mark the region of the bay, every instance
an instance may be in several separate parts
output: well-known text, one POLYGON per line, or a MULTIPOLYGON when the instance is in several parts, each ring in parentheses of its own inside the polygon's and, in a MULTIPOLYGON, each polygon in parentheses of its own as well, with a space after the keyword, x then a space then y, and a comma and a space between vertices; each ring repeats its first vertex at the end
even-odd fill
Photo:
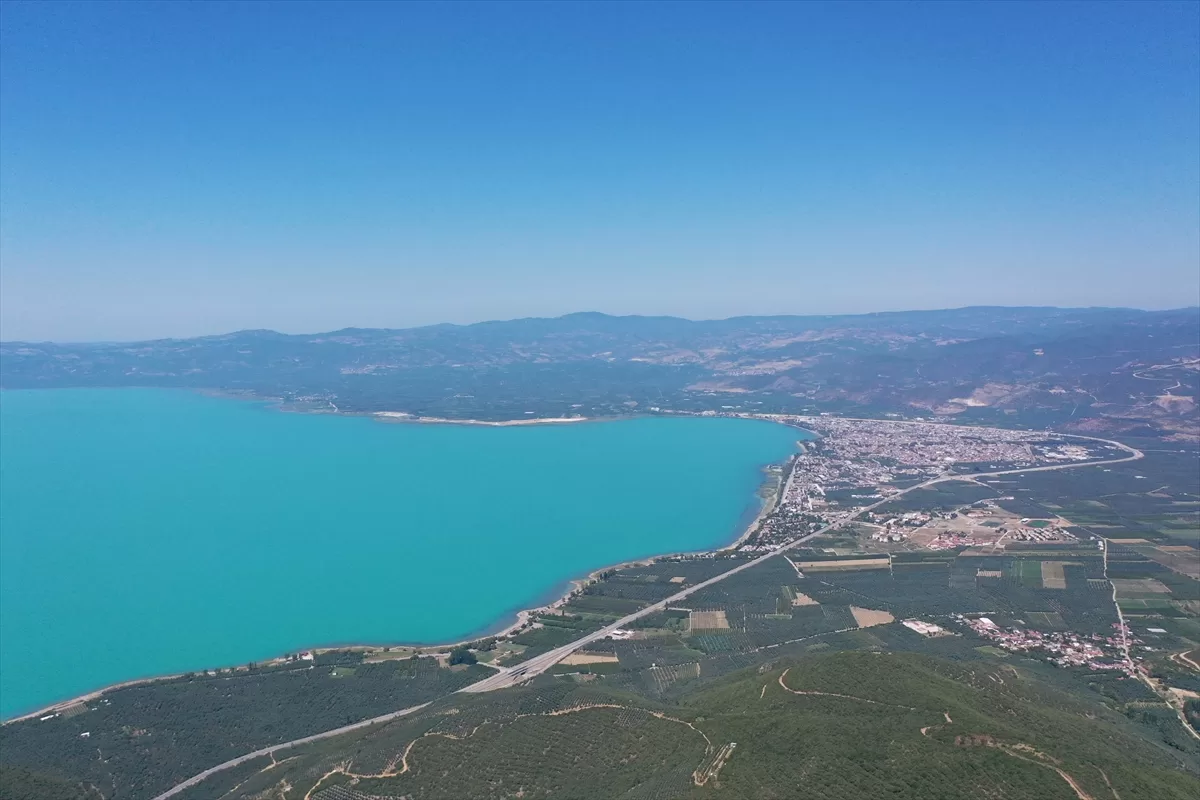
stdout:
POLYGON ((663 553, 707 549, 731 541, 757 510, 763 466, 791 455, 802 432, 767 422, 735 419, 649 417, 558 425, 498 427, 382 423, 368 417, 282 413, 263 404, 181 391, 145 389, 0 391, 0 716, 7 717, 122 680, 260 660, 308 647, 350 643, 430 643, 460 640, 510 623, 516 611, 549 599, 570 579, 625 560, 663 553))

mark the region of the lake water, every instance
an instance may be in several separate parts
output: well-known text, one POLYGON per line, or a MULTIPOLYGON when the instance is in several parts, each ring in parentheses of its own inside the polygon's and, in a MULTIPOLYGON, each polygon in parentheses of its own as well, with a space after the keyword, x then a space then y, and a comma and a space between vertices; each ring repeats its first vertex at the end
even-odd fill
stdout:
POLYGON ((0 714, 6 717, 121 680, 259 660, 313 645, 452 641, 497 627, 589 571, 633 557, 707 548, 729 542, 756 510, 762 465, 786 459, 802 432, 771 423, 736 419, 658 418, 507 428, 382 423, 368 418, 282 413, 257 403, 164 389, 0 391, 0 714))

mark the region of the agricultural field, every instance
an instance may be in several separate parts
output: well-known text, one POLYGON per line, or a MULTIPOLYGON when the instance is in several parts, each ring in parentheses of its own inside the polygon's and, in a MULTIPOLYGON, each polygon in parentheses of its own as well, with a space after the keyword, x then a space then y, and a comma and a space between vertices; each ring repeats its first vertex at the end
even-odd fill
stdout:
POLYGON ((1053 612, 1026 611, 1023 615, 1030 627, 1036 630, 1047 631, 1055 631, 1068 630, 1068 627, 1060 614, 1053 612))
MULTIPOLYGON (((1053 549, 1045 542, 1033 542, 1017 551, 981 554, 974 549, 894 553, 886 561, 877 555, 828 552, 818 548, 802 548, 790 557, 771 560, 683 601, 689 608, 672 610, 675 620, 692 624, 668 630, 670 614, 657 615, 646 623, 657 627, 654 639, 620 643, 622 667, 633 672, 685 662, 686 679, 670 684, 623 673, 604 675, 604 680, 659 699, 681 696, 738 669, 764 663, 782 654, 853 649, 934 653, 957 660, 1011 657, 957 628, 951 617, 957 614, 990 614, 999 625, 1056 633, 1109 636, 1117 620, 1111 585, 1104 577, 1104 550, 1071 542, 1053 549), (930 640, 902 627, 898 620, 913 618, 941 622, 955 635, 930 640)), ((1182 629, 1179 636, 1149 633, 1172 647, 1192 641, 1182 629)), ((1163 569, 1134 551, 1118 556, 1163 569)), ((1140 588, 1158 588, 1158 584, 1136 583, 1140 588)), ((1160 617, 1147 617, 1147 623, 1159 623, 1160 617)))
POLYGON ((1168 448, 1159 440, 1131 440, 1126 443, 1145 449, 1145 457, 1138 461, 1094 469, 1052 471, 979 480, 986 485, 1015 498, 999 504, 1024 517, 1061 517, 1067 519, 1081 534, 1100 536, 1113 540, 1142 540, 1130 544, 1153 547, 1188 547, 1187 551, 1174 551, 1188 556, 1190 550, 1200 555, 1200 489, 1197 485, 1200 451, 1193 445, 1168 448))
POLYGON ((1043 587, 1043 561, 1021 558, 1011 560, 1004 571, 1007 577, 1018 581, 1023 585, 1034 589, 1043 587))
POLYGON ((850 609, 853 617, 859 628, 866 628, 890 623, 896 620, 890 612, 856 607, 852 606, 850 609))
POLYGON ((1153 561, 1162 565, 1173 571, 1200 581, 1200 550, 1190 545, 1157 545, 1136 547, 1134 549, 1153 561))
POLYGON ((693 632, 715 630, 728 630, 730 626, 724 609, 714 611, 691 611, 689 617, 689 631, 693 632))
POLYGON ((1115 579, 1111 581, 1121 597, 1126 598, 1138 597, 1143 595, 1156 596, 1171 593, 1171 589, 1161 582, 1155 579, 1115 579))
POLYGON ((891 561, 886 555, 882 557, 866 557, 844 558, 839 557, 824 559, 792 560, 797 569, 805 571, 830 571, 876 569, 889 569, 891 561))
POLYGON ((1171 616, 1177 615, 1175 605, 1171 601, 1162 599, 1126 599, 1118 598, 1117 602, 1123 612, 1131 616, 1146 616, 1146 612, 1171 616))
POLYGON ((1113 582, 1122 611, 1130 616, 1145 619, 1166 618, 1200 618, 1200 583, 1146 556, 1145 548, 1132 544, 1110 544, 1108 572, 1113 582))

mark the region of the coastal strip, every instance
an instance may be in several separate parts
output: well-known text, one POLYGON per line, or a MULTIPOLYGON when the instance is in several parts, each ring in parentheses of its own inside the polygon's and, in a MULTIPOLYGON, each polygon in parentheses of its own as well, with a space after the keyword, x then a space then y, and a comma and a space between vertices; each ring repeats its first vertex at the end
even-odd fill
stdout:
POLYGON ((1 726, 49 715, 56 714, 70 707, 99 699, 104 695, 110 692, 135 686, 167 681, 184 677, 189 673, 185 672, 127 680, 104 687, 67 700, 57 702, 34 711, 15 717, 0 722, 1 726))
POLYGON ((795 470, 797 456, 793 455, 784 462, 778 475, 773 481, 774 485, 770 496, 762 503, 758 513, 754 519, 734 542, 713 552, 717 553, 735 550, 740 547, 758 531, 762 523, 783 501, 790 487, 795 470))

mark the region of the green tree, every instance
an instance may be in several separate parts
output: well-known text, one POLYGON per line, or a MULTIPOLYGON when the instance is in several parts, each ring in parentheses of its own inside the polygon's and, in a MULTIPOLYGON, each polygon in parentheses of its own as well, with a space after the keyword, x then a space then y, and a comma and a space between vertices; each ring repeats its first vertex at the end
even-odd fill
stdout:
POLYGON ((477 657, 466 645, 455 648, 451 651, 448 662, 451 666, 461 664, 473 664, 477 663, 477 657))

